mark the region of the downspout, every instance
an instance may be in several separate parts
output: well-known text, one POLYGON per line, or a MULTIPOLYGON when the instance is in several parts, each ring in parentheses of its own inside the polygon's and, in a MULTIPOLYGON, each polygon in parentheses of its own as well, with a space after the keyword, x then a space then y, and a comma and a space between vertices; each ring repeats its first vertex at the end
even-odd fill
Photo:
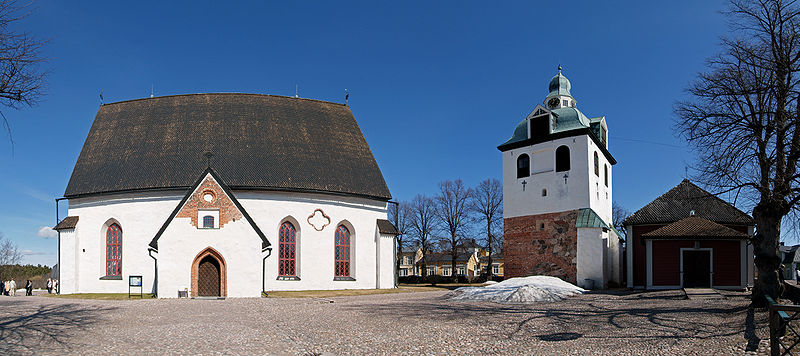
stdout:
POLYGON ((267 247, 266 252, 267 250, 267 254, 262 260, 262 294, 266 296, 265 283, 265 262, 267 258, 271 256, 271 253, 272 249, 267 247))
MULTIPOLYGON (((60 294, 61 279, 60 272, 62 267, 60 259, 61 253, 61 243, 60 230, 57 230, 58 236, 58 247, 57 260, 58 270, 57 279, 58 281, 56 290, 56 294, 60 294)), ((60 222, 59 217, 59 207, 58 202, 67 198, 62 197, 55 199, 56 211, 56 226, 60 222)))
POLYGON ((154 273, 153 290, 154 298, 157 298, 158 291, 157 290, 157 278, 158 274, 157 269, 157 258, 151 254, 154 252, 158 253, 158 251, 151 247, 149 247, 148 250, 148 254, 154 261, 154 273))

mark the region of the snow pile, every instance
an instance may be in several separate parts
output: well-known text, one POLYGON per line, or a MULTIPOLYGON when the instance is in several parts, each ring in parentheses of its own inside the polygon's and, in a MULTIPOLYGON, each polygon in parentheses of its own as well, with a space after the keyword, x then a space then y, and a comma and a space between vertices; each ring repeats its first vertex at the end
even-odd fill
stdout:
POLYGON ((555 277, 545 276, 529 276, 512 278, 499 283, 493 284, 483 287, 462 287, 455 290, 450 294, 450 299, 457 300, 470 300, 487 301, 499 303, 526 303, 545 302, 562 300, 568 297, 586 292, 581 288, 555 277))

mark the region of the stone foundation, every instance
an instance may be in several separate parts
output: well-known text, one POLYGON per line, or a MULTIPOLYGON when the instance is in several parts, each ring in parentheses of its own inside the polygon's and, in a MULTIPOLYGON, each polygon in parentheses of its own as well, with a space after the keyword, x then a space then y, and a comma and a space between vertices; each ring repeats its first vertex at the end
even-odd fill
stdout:
POLYGON ((577 265, 577 233, 576 222, 578 214, 577 210, 563 212, 525 216, 504 219, 504 227, 505 239, 504 246, 505 268, 505 277, 509 278, 536 275, 545 275, 557 277, 574 284, 576 283, 577 265))

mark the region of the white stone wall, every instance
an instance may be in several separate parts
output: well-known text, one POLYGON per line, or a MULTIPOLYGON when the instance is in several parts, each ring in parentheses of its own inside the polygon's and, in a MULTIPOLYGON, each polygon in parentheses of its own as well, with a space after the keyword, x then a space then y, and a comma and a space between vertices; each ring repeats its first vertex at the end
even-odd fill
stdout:
POLYGON ((510 150, 502 153, 504 208, 504 218, 541 214, 573 210, 590 207, 606 222, 611 222, 612 190, 612 170, 611 165, 592 140, 586 135, 558 139, 529 146, 510 150), (555 172, 555 150, 562 145, 570 147, 570 170, 565 172, 555 172), (531 176, 517 179, 517 158, 524 153, 530 156, 531 176), (593 152, 598 152, 600 167, 599 176, 594 175, 593 152), (609 186, 605 187, 603 172, 605 164, 609 168, 609 186), (542 196, 542 189, 547 189, 547 196, 542 196), (564 174, 569 175, 565 183, 564 174), (522 181, 526 182, 523 189, 522 181))
MULTIPOLYGON (((376 288, 378 281, 376 266, 378 262, 377 228, 376 220, 387 218, 385 202, 352 197, 326 195, 252 191, 234 193, 243 206, 272 243, 273 252, 266 262, 266 290, 318 290, 341 289, 363 289, 376 288), (297 231, 297 273, 300 280, 278 280, 278 231, 281 223, 286 220, 292 221, 297 231), (351 233, 351 247, 353 251, 351 258, 351 275, 356 281, 334 281, 334 232, 339 223, 347 226, 351 233), (330 219, 330 224, 319 232, 306 220, 319 207, 330 219)), ((394 274, 394 265, 390 263, 381 265, 382 269, 390 270, 394 274)))
POLYGON ((603 246, 608 243, 608 232, 603 232, 603 228, 578 228, 577 255, 578 254, 576 279, 579 287, 586 288, 592 287, 596 289, 600 289, 605 287, 608 281, 607 277, 608 271, 607 266, 608 260, 608 254, 603 252, 610 250, 603 246), (587 278, 593 281, 593 287, 586 282, 587 278))
POLYGON ((259 297, 261 290, 262 265, 261 240, 245 219, 227 223, 222 229, 203 229, 192 226, 190 218, 175 218, 158 240, 158 290, 160 298, 176 298, 178 290, 188 288, 191 296, 191 269, 196 256, 210 247, 219 252, 224 261, 226 273, 227 297, 259 297))
POLYGON ((154 270, 154 261, 148 254, 148 244, 183 196, 178 193, 167 194, 163 193, 120 194, 70 200, 68 215, 79 217, 74 239, 62 238, 61 248, 62 278, 62 293, 128 293, 128 275, 143 275, 144 293, 153 292, 154 270), (123 233, 123 241, 122 280, 100 280, 105 274, 105 265, 106 253, 105 248, 106 228, 111 221, 119 223, 123 233), (74 276, 74 282, 70 283, 67 276, 74 276), (70 290, 67 284, 74 284, 74 289, 70 290))
POLYGON ((61 229, 59 237, 61 240, 60 246, 61 262, 59 265, 60 276, 58 277, 59 281, 59 288, 62 294, 74 294, 77 289, 77 281, 75 273, 77 269, 76 248, 75 240, 76 236, 75 233, 76 229, 67 229, 62 231, 61 229))
MULTIPOLYGON (((378 271, 379 253, 381 259, 393 252, 393 238, 377 238, 376 219, 386 219, 386 203, 369 199, 322 194, 249 191, 235 191, 234 194, 272 244, 273 253, 266 261, 266 290, 364 289, 377 287, 393 288, 394 263, 381 263, 378 271), (286 220, 292 221, 297 229, 298 281, 277 281, 278 258, 277 254, 279 225, 286 220), (340 223, 350 228, 353 252, 351 274, 356 281, 333 281, 334 231, 340 223), (330 224, 318 232, 306 220, 319 207, 330 219, 330 224)), ((68 215, 80 217, 73 237, 62 235, 61 256, 62 292, 67 293, 127 293, 128 275, 142 275, 145 293, 153 291, 154 261, 148 254, 148 244, 178 204, 186 192, 152 192, 144 193, 120 194, 70 200, 68 215), (122 280, 100 280, 105 274, 105 227, 112 221, 120 223, 123 233, 123 251, 122 280)), ((228 265, 228 296, 258 296, 261 289, 261 241, 252 242, 247 222, 243 219, 217 230, 204 230, 185 225, 177 218, 159 242, 158 260, 160 291, 165 298, 177 294, 177 288, 190 287, 189 275, 191 264, 196 254, 209 245, 220 251, 228 265), (212 244, 214 232, 226 239, 233 239, 234 245, 212 244), (243 271, 248 276, 232 277, 233 268, 243 271), (184 245, 186 252, 179 252, 178 245, 184 245)))

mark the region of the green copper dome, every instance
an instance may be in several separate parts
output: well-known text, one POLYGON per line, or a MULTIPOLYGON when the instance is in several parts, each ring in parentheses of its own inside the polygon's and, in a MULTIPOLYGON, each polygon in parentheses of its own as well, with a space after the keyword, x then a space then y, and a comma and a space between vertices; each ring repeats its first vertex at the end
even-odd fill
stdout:
POLYGON ((567 96, 572 97, 570 92, 571 88, 571 83, 566 77, 561 74, 561 67, 559 64, 558 70, 558 74, 554 76, 551 80, 549 84, 549 93, 547 98, 557 96, 567 96))

